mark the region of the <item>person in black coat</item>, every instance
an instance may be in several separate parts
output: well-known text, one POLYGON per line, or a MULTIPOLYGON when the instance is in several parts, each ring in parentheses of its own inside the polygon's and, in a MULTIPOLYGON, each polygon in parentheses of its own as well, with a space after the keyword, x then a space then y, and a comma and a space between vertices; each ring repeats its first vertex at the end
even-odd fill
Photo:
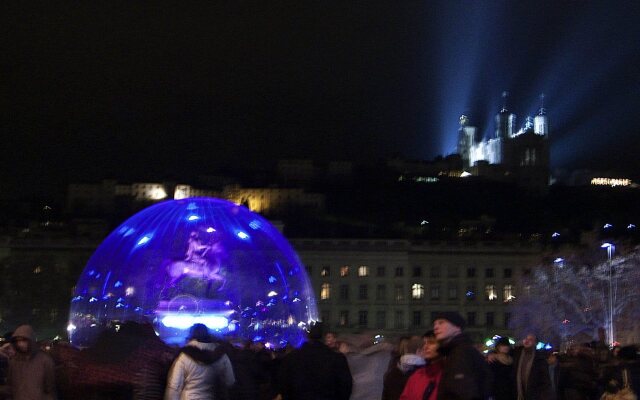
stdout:
POLYGON ((516 390, 518 400, 547 400, 553 398, 553 390, 551 384, 547 361, 544 354, 536 350, 537 338, 534 334, 529 334, 522 340, 523 346, 516 349, 514 353, 514 370, 515 374, 514 381, 516 385, 515 392, 516 390))
POLYGON ((353 382, 351 373, 345 356, 332 350, 322 342, 322 323, 317 323, 311 327, 308 336, 308 341, 285 357, 280 370, 280 390, 283 400, 348 400, 351 394, 353 382))
POLYGON ((495 353, 489 354, 488 358, 489 364, 493 379, 492 391, 495 400, 511 400, 515 399, 514 369, 513 358, 511 355, 512 349, 508 337, 502 337, 495 342, 495 353))
POLYGON ((474 347, 472 341, 462 331, 465 325, 464 319, 457 312, 442 312, 434 316, 434 332, 439 345, 439 352, 444 358, 443 371, 438 390, 438 400, 483 400, 489 397, 490 391, 491 374, 487 364, 480 352, 474 347))

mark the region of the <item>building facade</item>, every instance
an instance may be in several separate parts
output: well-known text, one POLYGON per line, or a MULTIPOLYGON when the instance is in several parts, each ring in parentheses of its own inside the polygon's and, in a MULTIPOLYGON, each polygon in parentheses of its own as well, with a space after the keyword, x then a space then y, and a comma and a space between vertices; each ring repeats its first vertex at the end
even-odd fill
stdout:
POLYGON ((468 325, 467 331, 476 342, 497 334, 510 334, 509 323, 511 317, 509 306, 521 290, 518 281, 541 262, 542 250, 536 245, 525 243, 481 242, 433 242, 419 243, 401 240, 293 239, 292 243, 307 268, 314 288, 321 317, 335 332, 381 334, 387 336, 399 336, 409 334, 421 334, 430 328, 433 315, 441 311, 456 311, 465 317, 468 325))

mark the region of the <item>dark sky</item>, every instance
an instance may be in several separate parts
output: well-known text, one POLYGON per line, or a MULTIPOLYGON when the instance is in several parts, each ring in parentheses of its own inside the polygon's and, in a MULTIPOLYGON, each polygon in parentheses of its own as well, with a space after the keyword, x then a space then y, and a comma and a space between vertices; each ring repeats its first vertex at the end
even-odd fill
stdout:
POLYGON ((539 94, 544 92, 552 133, 553 167, 615 169, 637 177, 640 132, 636 115, 640 109, 640 2, 616 1, 385 1, 237 1, 179 2, 9 2, 1 6, 2 37, 1 90, 1 183, 26 187, 115 177, 122 180, 170 178, 188 182, 199 174, 214 173, 218 165, 250 165, 285 157, 368 160, 397 154, 422 160, 453 152, 459 115, 464 112, 487 134, 493 130, 493 115, 500 109, 502 91, 510 91, 509 109, 518 115, 518 125, 539 106, 539 94))

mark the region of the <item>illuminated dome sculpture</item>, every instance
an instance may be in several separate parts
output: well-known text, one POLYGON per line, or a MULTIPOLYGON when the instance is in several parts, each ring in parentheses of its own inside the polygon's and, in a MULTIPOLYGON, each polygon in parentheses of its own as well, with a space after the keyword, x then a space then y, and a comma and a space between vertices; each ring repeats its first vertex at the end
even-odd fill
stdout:
POLYGON ((282 234, 265 219, 241 206, 222 200, 206 198, 190 198, 159 203, 141 211, 126 221, 108 236, 93 254, 79 279, 71 302, 68 332, 73 345, 88 346, 101 331, 125 321, 152 322, 161 338, 169 343, 183 344, 190 325, 202 322, 221 336, 264 341, 275 347, 281 347, 288 343, 296 345, 302 341, 306 324, 317 319, 317 311, 312 288, 303 266, 292 248, 282 234))

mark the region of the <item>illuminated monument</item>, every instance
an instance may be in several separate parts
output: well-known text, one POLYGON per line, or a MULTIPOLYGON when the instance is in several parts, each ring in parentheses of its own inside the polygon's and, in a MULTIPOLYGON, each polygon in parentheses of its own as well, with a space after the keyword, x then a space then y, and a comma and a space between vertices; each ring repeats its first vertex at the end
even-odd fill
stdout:
POLYGON ((295 345, 302 341, 306 324, 317 319, 317 311, 312 288, 304 268, 289 243, 269 222, 243 207, 226 201, 209 198, 190 198, 159 203, 143 210, 126 221, 107 237, 92 256, 79 279, 71 303, 68 331, 72 343, 82 346, 90 344, 101 331, 125 321, 152 322, 161 338, 167 342, 183 344, 188 328, 195 323, 203 323, 222 336, 264 341, 277 348, 289 343, 295 345))
POLYGON ((516 115, 508 111, 506 102, 507 92, 503 92, 504 103, 502 108, 495 118, 495 134, 490 138, 478 141, 476 137, 477 128, 470 125, 467 116, 460 116, 460 127, 458 131, 458 141, 457 152, 462 160, 463 168, 469 171, 474 175, 498 174, 515 177, 518 182, 527 187, 547 187, 549 178, 549 132, 548 119, 543 101, 545 96, 541 95, 541 105, 535 117, 527 117, 521 129, 516 130, 516 115))

